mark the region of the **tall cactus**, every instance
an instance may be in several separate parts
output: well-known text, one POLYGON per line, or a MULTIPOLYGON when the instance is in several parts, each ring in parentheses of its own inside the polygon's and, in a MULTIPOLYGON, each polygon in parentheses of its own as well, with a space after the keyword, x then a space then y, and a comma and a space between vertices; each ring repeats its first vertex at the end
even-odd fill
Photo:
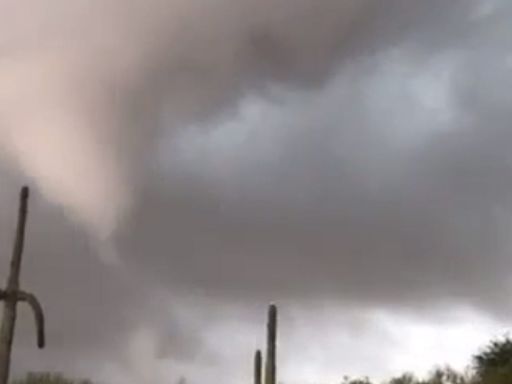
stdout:
POLYGON ((255 351, 254 360, 254 384, 262 384, 262 355, 260 350, 255 351))
POLYGON ((20 275, 22 256, 24 247, 25 231, 27 216, 29 192, 28 187, 22 187, 20 195, 20 199, 17 228, 15 240, 7 283, 6 289, 0 291, 0 300, 4 301, 3 315, 0 330, 0 384, 7 384, 9 375, 11 354, 15 328, 17 303, 20 302, 25 302, 33 309, 37 332, 37 344, 39 348, 44 348, 45 343, 44 322, 44 316, 42 308, 36 297, 32 294, 19 289, 20 283, 20 275))
POLYGON ((277 326, 277 308, 275 304, 271 304, 268 309, 267 332, 266 360, 265 369, 265 384, 276 384, 276 348, 277 326))

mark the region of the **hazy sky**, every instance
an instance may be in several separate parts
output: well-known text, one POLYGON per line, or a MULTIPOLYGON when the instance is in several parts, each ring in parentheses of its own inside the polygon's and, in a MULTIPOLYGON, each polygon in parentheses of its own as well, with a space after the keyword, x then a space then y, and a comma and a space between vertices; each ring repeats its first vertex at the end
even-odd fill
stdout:
POLYGON ((505 0, 212 0, 0 0, 0 244, 1 278, 5 278, 15 219, 18 188, 25 182, 34 187, 22 284, 39 294, 48 316, 48 350, 36 351, 30 314, 23 309, 16 340, 14 373, 47 368, 90 377, 106 383, 170 383, 185 375, 194 384, 216 379, 230 384, 251 380, 252 354, 263 342, 266 304, 274 300, 281 307, 280 379, 288 384, 338 380, 345 374, 367 374, 380 378, 409 369, 422 374, 437 362, 463 367, 487 339, 505 332, 512 319, 510 271, 512 267, 512 167, 509 93, 512 86, 512 4, 505 0))

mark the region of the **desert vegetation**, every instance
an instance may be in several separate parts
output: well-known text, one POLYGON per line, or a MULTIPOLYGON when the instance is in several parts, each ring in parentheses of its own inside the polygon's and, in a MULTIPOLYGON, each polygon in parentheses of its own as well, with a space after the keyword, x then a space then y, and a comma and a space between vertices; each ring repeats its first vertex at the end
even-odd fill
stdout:
MULTIPOLYGON (((490 342, 481 350, 474 355, 465 372, 459 372, 449 367, 442 367, 434 368, 426 378, 419 378, 411 373, 406 373, 381 382, 372 380, 364 377, 358 378, 342 377, 338 383, 310 383, 314 384, 512 384, 512 339, 506 336, 490 342)), ((71 379, 57 373, 29 373, 25 377, 13 380, 10 384, 95 384, 91 381, 82 379, 71 379)), ((255 384, 260 383, 263 379, 262 375, 261 352, 255 353, 255 384)), ((271 380, 272 376, 265 376, 264 381, 271 380)))
MULTIPOLYGON (((433 368, 427 378, 419 378, 410 372, 388 379, 382 383, 373 381, 367 377, 357 378, 343 377, 339 384, 512 384, 512 340, 509 336, 494 340, 474 355, 465 372, 459 372, 448 366, 433 368)), ((277 307, 273 304, 268 308, 266 347, 266 356, 264 378, 263 384, 276 384, 277 371, 276 356, 277 321, 277 307)), ((253 380, 254 384, 262 384, 263 377, 262 366, 262 355, 259 349, 254 353, 254 369, 253 380)))
MULTIPOLYGON (((474 355, 465 372, 459 372, 449 367, 436 368, 431 371, 427 378, 418 378, 414 375, 410 373, 405 373, 397 377, 392 378, 384 382, 384 384, 512 384, 512 339, 506 336, 499 339, 493 340, 481 350, 474 355)), ((341 384, 382 384, 373 381, 367 378, 351 378, 345 377, 341 384)))

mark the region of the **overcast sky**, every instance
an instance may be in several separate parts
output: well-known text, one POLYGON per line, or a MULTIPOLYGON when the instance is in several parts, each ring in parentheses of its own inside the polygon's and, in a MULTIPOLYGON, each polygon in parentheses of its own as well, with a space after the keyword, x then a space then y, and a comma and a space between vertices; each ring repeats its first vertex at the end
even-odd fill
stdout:
POLYGON ((344 375, 366 374, 379 378, 407 370, 423 374, 437 363, 463 368, 487 339, 504 333, 512 322, 511 288, 512 252, 512 113, 510 108, 512 83, 512 3, 506 0, 73 0, 0 0, 0 245, 0 276, 5 278, 15 222, 17 195, 21 184, 33 186, 27 246, 22 279, 24 287, 38 293, 48 317, 48 348, 42 352, 35 349, 35 335, 29 311, 22 309, 16 337, 14 374, 32 370, 56 370, 113 384, 172 383, 184 375, 194 384, 214 379, 236 384, 251 380, 252 352, 263 345, 266 305, 274 300, 281 309, 279 376, 284 383, 336 382, 344 375))

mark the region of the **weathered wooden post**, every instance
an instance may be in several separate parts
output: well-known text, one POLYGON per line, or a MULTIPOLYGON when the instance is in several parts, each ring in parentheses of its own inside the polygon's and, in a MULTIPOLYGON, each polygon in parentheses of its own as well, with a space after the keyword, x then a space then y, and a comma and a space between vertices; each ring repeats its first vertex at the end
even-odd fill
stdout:
POLYGON ((261 352, 262 351, 258 350, 255 352, 254 359, 254 384, 262 384, 262 357, 261 352))
POLYGON ((27 215, 29 192, 28 186, 21 189, 19 207, 17 228, 6 289, 0 291, 0 298, 4 303, 2 318, 2 322, 0 328, 0 384, 7 384, 9 376, 11 354, 15 328, 17 303, 21 301, 30 305, 34 313, 37 332, 37 343, 39 348, 44 348, 45 343, 44 322, 44 316, 42 308, 38 300, 33 294, 20 290, 20 274, 22 257, 24 245, 25 230, 27 215))
POLYGON ((265 384, 276 384, 276 348, 277 326, 277 308, 275 304, 271 304, 268 309, 267 332, 266 360, 265 369, 265 384))

